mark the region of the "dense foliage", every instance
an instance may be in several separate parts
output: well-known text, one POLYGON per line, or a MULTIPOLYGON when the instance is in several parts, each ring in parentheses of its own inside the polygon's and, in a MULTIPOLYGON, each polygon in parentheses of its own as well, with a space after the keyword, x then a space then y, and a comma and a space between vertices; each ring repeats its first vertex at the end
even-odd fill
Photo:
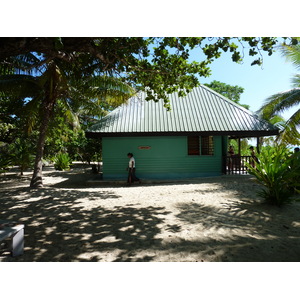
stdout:
POLYGON ((291 201, 296 193, 300 193, 300 152, 291 154, 291 152, 281 145, 276 147, 266 147, 262 149, 261 153, 257 155, 258 159, 258 163, 255 163, 255 167, 248 163, 249 173, 255 176, 257 180, 263 187, 259 194, 261 196, 270 204, 281 205, 291 201))
MULTIPOLYGON (((134 87, 148 88, 148 99, 163 99, 167 102, 166 93, 171 93, 178 90, 183 94, 199 84, 199 77, 207 77, 211 71, 209 66, 213 61, 221 56, 223 52, 232 52, 232 61, 240 62, 245 55, 253 56, 253 65, 262 64, 263 60, 262 52, 266 52, 271 56, 279 39, 272 37, 245 37, 237 38, 225 37, 219 38, 185 37, 144 38, 140 37, 84 38, 27 38, 0 38, 0 59, 9 65, 9 57, 27 53, 37 52, 43 55, 44 60, 57 60, 69 63, 71 68, 81 69, 86 74, 90 73, 90 68, 99 73, 107 72, 114 76, 121 77, 134 87), (193 62, 189 61, 191 51, 195 51, 199 59, 193 62)), ((297 44, 298 39, 284 39, 289 44, 297 44)))
POLYGON ((208 84, 204 84, 213 90, 227 98, 242 106, 247 109, 251 108, 250 107, 249 105, 239 103, 241 94, 244 92, 244 88, 239 86, 234 86, 218 81, 215 80, 208 84))
POLYGON ((135 93, 134 89, 124 82, 116 78, 105 75, 101 75, 93 74, 94 70, 91 58, 90 61, 84 60, 84 65, 72 64, 66 62, 55 58, 51 59, 36 53, 28 53, 28 54, 8 58, 4 63, 0 64, 2 75, 0 75, 0 95, 2 95, 3 102, 9 104, 14 103, 15 98, 19 100, 13 107, 11 114, 12 121, 19 120, 23 124, 22 128, 30 137, 35 129, 37 133, 36 151, 34 167, 34 171, 31 183, 31 187, 38 187, 42 186, 42 170, 45 144, 51 128, 54 128, 54 133, 56 146, 59 147, 61 140, 69 139, 67 132, 71 130, 76 131, 80 126, 80 116, 101 115, 103 106, 113 105, 117 105, 124 102, 135 93), (66 127, 64 123, 68 123, 70 128, 66 127), (85 69, 90 67, 89 74, 85 69))

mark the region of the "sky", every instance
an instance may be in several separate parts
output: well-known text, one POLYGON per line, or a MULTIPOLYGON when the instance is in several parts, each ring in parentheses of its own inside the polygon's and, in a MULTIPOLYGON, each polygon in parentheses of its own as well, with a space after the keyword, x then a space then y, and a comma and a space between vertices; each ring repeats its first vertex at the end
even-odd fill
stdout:
MULTIPOLYGON (((240 103, 250 105, 250 110, 255 112, 262 106, 266 98, 274 94, 288 90, 292 88, 291 77, 298 72, 291 62, 287 62, 278 50, 269 57, 267 53, 263 53, 263 65, 259 66, 257 65, 251 66, 251 62, 255 59, 246 55, 242 64, 238 64, 231 61, 231 53, 225 53, 211 64, 212 75, 207 78, 200 78, 200 83, 209 83, 214 80, 220 81, 234 86, 237 85, 244 88, 244 93, 241 94, 240 103)), ((291 115, 297 108, 285 112, 282 115, 285 119, 291 116, 291 115)), ((193 54, 193 59, 197 60, 197 55, 193 54)))

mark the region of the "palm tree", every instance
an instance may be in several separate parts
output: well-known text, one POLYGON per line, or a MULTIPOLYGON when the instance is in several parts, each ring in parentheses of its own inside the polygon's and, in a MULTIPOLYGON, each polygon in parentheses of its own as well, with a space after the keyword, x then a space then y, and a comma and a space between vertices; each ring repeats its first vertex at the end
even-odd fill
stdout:
MULTIPOLYGON (((277 115, 293 107, 297 108, 300 104, 300 74, 296 74, 292 79, 293 88, 287 91, 278 93, 273 95, 266 99, 264 105, 260 108, 259 112, 263 118, 268 120, 277 115)), ((300 123, 300 107, 286 122, 283 126, 279 137, 279 141, 284 144, 295 144, 299 143, 300 139, 300 134, 298 130, 300 123)), ((297 69, 300 69, 300 44, 292 46, 282 45, 281 50, 283 55, 290 61, 294 64, 297 69)))
MULTIPOLYGON (((120 79, 112 78, 109 76, 101 76, 92 69, 93 63, 92 58, 89 62, 85 56, 82 60, 74 61, 68 61, 48 58, 34 53, 27 54, 6 60, 0 69, 0 89, 1 96, 9 97, 12 101, 15 99, 23 99, 23 117, 26 116, 30 130, 38 119, 40 123, 35 160, 34 170, 30 186, 36 188, 43 186, 42 179, 42 161, 46 136, 49 122, 53 115, 55 107, 59 101, 70 108, 69 112, 84 107, 93 107, 95 114, 95 107, 101 103, 121 103, 125 101, 134 94, 134 89, 120 79), (86 71, 89 63, 89 73, 86 71), (77 62, 84 61, 83 65, 77 62)), ((74 116, 75 114, 68 114, 74 116)))

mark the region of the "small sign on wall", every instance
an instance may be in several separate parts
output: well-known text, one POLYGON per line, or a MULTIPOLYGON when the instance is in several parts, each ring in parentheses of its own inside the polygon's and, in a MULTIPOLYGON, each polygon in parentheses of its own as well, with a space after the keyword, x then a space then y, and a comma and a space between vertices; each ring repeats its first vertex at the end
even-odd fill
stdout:
POLYGON ((151 148, 151 146, 139 146, 138 149, 141 150, 150 150, 151 148))

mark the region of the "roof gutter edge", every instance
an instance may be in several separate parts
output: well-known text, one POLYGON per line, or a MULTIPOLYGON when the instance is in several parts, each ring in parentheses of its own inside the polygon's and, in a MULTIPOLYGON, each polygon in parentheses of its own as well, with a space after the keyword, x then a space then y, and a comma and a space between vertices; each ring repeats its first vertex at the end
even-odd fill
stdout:
POLYGON ((107 132, 85 132, 86 137, 89 138, 115 137, 135 137, 156 136, 212 136, 225 136, 248 137, 252 137, 271 136, 279 134, 279 130, 271 130, 269 131, 265 130, 263 131, 216 131, 194 132, 113 132, 115 133, 107 132))

